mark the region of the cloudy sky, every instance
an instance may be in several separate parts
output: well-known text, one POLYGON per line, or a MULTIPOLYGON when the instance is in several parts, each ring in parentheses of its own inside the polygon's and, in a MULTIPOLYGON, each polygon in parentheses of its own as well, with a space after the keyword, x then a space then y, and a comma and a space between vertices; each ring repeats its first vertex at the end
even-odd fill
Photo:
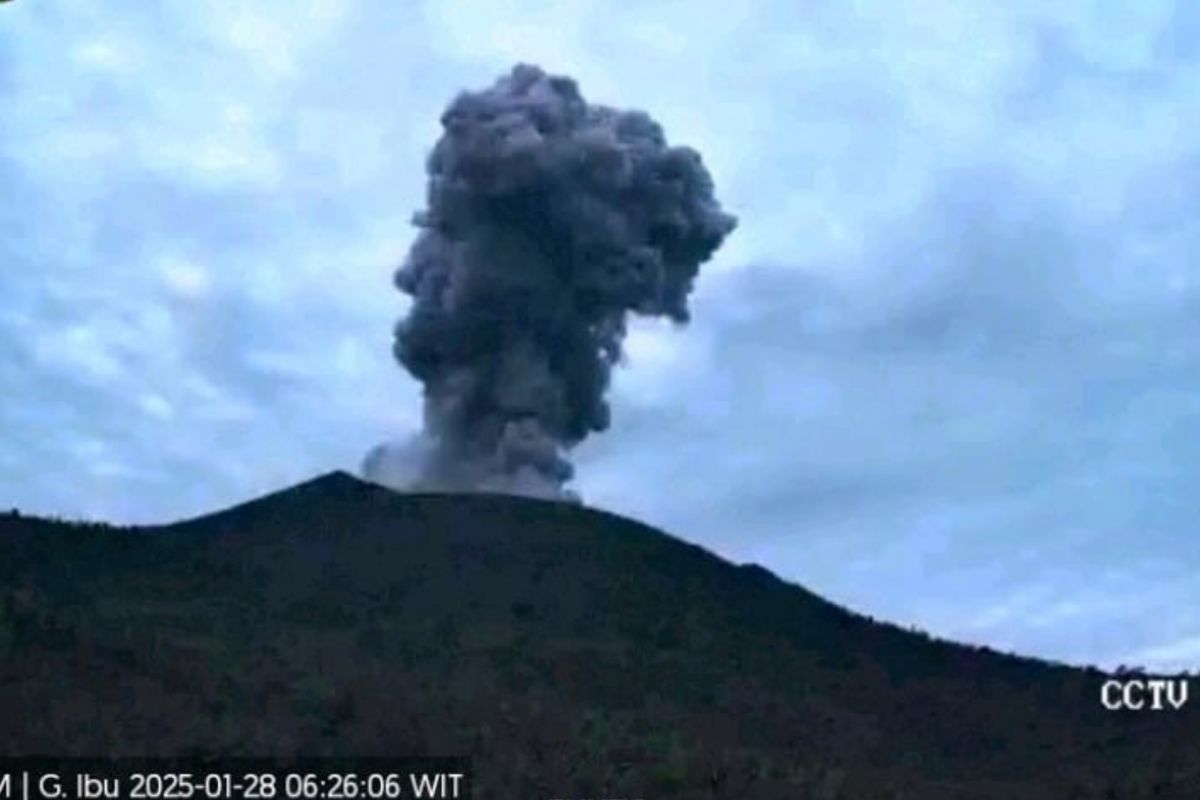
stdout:
POLYGON ((578 449, 579 488, 589 503, 646 520, 735 561, 754 561, 854 609, 947 636, 1068 662, 1200 668, 1200 555, 1193 473, 1200 467, 1200 59, 1200 7, 1188 2, 712 2, 412 2, 101 3, 78 0, 15 0, 0 12, 0 506, 126 522, 159 522, 194 515, 336 468, 355 470, 368 447, 418 428, 419 389, 389 358, 391 327, 408 306, 389 281, 414 235, 408 219, 423 204, 423 162, 443 107, 459 89, 484 87, 518 60, 575 76, 588 100, 651 111, 674 141, 699 148, 740 227, 700 278, 690 328, 637 324, 614 389, 614 429, 578 449))

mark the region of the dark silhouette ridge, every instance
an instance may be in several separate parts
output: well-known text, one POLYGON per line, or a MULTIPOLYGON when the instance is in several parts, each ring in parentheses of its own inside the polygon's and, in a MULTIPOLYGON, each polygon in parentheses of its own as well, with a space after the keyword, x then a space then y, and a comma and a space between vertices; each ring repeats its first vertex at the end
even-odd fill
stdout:
POLYGON ((850 612, 751 564, 740 566, 632 520, 574 504, 501 495, 400 494, 339 471, 201 518, 160 526, 121 529, 0 514, 0 754, 471 755, 479 797, 980 798, 1186 797, 1200 775, 1200 720, 1193 704, 1178 711, 1108 712, 1100 705, 1100 687, 1109 674, 945 642, 850 612))

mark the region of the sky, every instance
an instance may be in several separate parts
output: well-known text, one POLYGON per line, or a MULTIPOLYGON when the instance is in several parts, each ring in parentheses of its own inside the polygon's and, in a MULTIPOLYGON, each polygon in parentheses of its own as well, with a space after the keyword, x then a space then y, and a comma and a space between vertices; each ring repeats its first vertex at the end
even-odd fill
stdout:
POLYGON ((17 0, 0 7, 0 508, 126 523, 168 522, 227 506, 337 468, 356 471, 367 449, 420 428, 420 388, 390 358, 391 328, 408 306, 390 280, 416 234, 409 219, 424 203, 424 158, 439 134, 438 115, 459 90, 483 88, 520 60, 575 77, 588 101, 649 111, 674 142, 699 149, 738 228, 699 276, 688 327, 635 320, 612 390, 613 428, 574 451, 584 501, 650 523, 738 563, 753 561, 848 608, 945 637, 1075 664, 1200 669, 1200 567, 1192 473, 1200 467, 1200 312, 1200 6, 1187 2, 1007 2, 623 2, 266 0, 250 4, 17 0))

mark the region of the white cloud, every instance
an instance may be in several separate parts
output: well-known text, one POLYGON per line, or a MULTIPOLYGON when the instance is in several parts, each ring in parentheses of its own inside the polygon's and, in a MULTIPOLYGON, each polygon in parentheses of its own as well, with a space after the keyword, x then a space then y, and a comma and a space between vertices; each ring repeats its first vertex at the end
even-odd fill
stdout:
POLYGON ((138 405, 147 415, 160 420, 169 421, 176 416, 175 410, 169 400, 157 393, 151 392, 142 395, 138 400, 138 405))
POLYGON ((110 343, 104 340, 96 326, 80 323, 38 335, 33 344, 33 356, 44 368, 91 381, 102 382, 111 382, 123 375, 123 368, 120 357, 115 353, 110 343))
POLYGON ((204 298, 211 289, 211 278, 209 272, 201 266, 186 260, 172 257, 168 257, 163 260, 160 271, 163 282, 169 292, 175 297, 186 300, 194 300, 204 298))
POLYGON ((248 62, 259 66, 274 77, 290 77, 295 71, 295 57, 293 37, 282 22, 254 12, 238 11, 228 24, 227 33, 229 42, 248 56, 248 62))
POLYGON ((72 57, 82 66, 99 71, 120 73, 129 71, 137 65, 137 49, 130 42, 113 39, 99 38, 87 40, 73 48, 72 57))
POLYGON ((1200 662, 1200 636, 1191 636, 1180 640, 1148 648, 1129 654, 1120 662, 1129 665, 1140 665, 1155 671, 1170 672, 1183 670, 1196 671, 1200 662))

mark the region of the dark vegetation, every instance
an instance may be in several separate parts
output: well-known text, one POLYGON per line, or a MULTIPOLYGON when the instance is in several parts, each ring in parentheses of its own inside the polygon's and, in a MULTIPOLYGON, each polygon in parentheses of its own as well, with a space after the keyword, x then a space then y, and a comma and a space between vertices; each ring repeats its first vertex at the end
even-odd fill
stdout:
POLYGON ((942 642, 850 613, 755 566, 734 566, 701 549, 624 519, 572 505, 500 496, 399 495, 336 473, 218 514, 171 526, 125 530, 0 514, 0 753, 11 755, 471 755, 479 797, 526 799, 561 797, 728 798, 1177 798, 1200 785, 1200 717, 1193 703, 1180 711, 1107 713, 1098 699, 1106 675, 942 642))

